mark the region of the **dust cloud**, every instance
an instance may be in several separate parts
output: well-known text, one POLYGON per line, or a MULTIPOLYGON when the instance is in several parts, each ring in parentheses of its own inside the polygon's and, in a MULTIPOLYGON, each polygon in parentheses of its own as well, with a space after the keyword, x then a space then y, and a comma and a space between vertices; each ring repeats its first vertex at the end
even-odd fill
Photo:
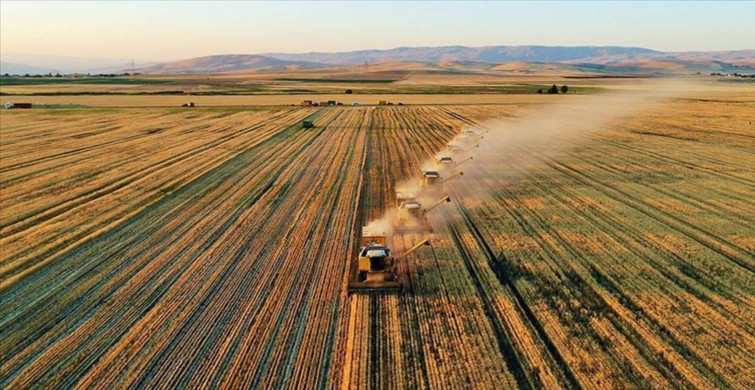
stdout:
POLYGON ((392 236, 392 225, 390 215, 387 211, 381 218, 370 221, 363 229, 373 235, 384 235, 388 237, 392 236))
MULTIPOLYGON (((474 126, 467 126, 438 153, 421 164, 422 170, 438 170, 445 180, 462 170, 464 176, 457 176, 444 183, 446 192, 450 194, 453 202, 462 201, 468 205, 478 204, 491 198, 500 186, 514 183, 527 173, 545 166, 545 161, 557 158, 559 154, 579 146, 588 144, 592 136, 627 118, 639 117, 648 109, 664 104, 671 98, 682 97, 692 89, 689 82, 678 80, 662 80, 646 84, 639 89, 599 93, 594 95, 551 97, 543 96, 543 100, 555 98, 561 101, 530 110, 518 116, 493 119, 474 126), (444 165, 439 163, 440 157, 452 157, 454 164, 444 165)), ((441 195, 435 197, 419 192, 419 171, 416 177, 396 184, 396 192, 415 193, 419 201, 428 205, 440 199, 441 195)), ((367 226, 370 231, 385 232, 390 237, 392 230, 392 217, 395 213, 395 207, 390 207, 379 220, 371 221, 367 226)), ((430 220, 433 226, 446 223, 442 213, 431 213, 430 220)))
MULTIPOLYGON (((585 96, 559 97, 563 100, 529 112, 521 116, 496 119, 462 129, 462 137, 466 132, 468 137, 485 136, 475 144, 480 145, 461 158, 474 157, 458 168, 464 171, 463 176, 446 183, 446 188, 465 200, 474 202, 485 201, 498 186, 513 183, 529 172, 544 167, 546 161, 557 158, 559 154, 589 143, 593 136, 624 120, 642 116, 647 110, 668 102, 670 98, 683 97, 690 88, 690 83, 678 80, 664 80, 651 83, 639 90, 608 92, 585 96)), ((457 138, 451 144, 470 146, 457 138)))

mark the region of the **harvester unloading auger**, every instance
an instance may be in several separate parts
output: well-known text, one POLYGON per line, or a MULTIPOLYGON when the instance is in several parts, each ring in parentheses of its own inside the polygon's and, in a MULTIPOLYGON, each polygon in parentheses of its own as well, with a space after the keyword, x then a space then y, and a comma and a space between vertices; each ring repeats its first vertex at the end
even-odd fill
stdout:
POLYGON ((442 180, 441 184, 445 183, 452 179, 456 177, 461 176, 463 175, 463 171, 459 171, 454 174, 442 180))
POLYGON ((387 292, 400 290, 402 285, 395 272, 396 260, 407 256, 423 246, 430 245, 429 239, 424 239, 396 258, 392 257, 389 249, 386 245, 386 233, 377 233, 369 231, 365 227, 362 234, 361 247, 358 254, 356 271, 349 282, 348 287, 348 293, 361 292, 387 292))
POLYGON ((455 166, 457 167, 462 164, 466 162, 474 159, 473 155, 468 157, 458 162, 455 166))

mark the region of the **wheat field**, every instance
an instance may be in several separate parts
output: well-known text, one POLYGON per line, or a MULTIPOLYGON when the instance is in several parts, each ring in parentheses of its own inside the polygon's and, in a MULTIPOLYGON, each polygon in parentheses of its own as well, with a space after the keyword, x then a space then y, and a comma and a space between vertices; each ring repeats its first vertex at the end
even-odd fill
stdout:
MULTIPOLYGON (((136 387, 307 388, 755 388, 755 156, 754 102, 743 98, 743 89, 709 88, 610 122, 578 143, 549 137, 554 153, 522 143, 501 156, 476 159, 465 168, 471 173, 446 185, 453 201, 432 215, 433 234, 392 234, 391 241, 395 254, 428 236, 434 244, 399 260, 398 270, 405 289, 396 294, 348 295, 346 287, 362 227, 390 210, 401 183, 415 183, 423 166, 459 134, 470 129, 485 129, 492 137, 514 131, 500 123, 532 116, 565 98, 578 105, 584 96, 488 95, 388 96, 418 105, 304 108, 280 105, 298 103, 290 96, 206 96, 191 98, 214 109, 183 110, 156 106, 174 106, 188 98, 180 96, 35 96, 41 103, 120 107, 3 111, 0 117, 0 247, 0 386, 4 388, 136 387), (304 118, 315 121, 315 129, 300 129, 304 118)), ((365 95, 353 100, 371 102, 381 96, 365 95)))

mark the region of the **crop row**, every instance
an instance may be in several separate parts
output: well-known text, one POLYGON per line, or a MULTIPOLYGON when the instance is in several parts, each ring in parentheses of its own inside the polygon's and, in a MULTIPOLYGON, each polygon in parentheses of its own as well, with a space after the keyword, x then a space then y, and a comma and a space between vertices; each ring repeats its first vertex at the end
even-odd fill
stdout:
POLYGON ((508 146, 506 156, 486 149, 464 168, 466 175, 446 185, 453 201, 431 214, 432 234, 393 234, 391 245, 396 255, 426 236, 434 243, 399 261, 398 270, 405 287, 400 294, 346 295, 345 285, 363 224, 382 217, 395 203, 394 191, 414 182, 422 168, 461 130, 488 128, 491 136, 484 144, 495 146, 495 135, 514 130, 488 119, 537 113, 535 108, 511 105, 296 108, 225 112, 114 111, 95 115, 82 110, 66 118, 33 113, 3 114, 1 159, 0 258, 0 387, 51 387, 402 388, 595 388, 637 386, 664 388, 753 388, 753 322, 753 197, 752 136, 741 128, 749 110, 733 104, 728 124, 717 127, 715 102, 699 107, 677 102, 629 121, 614 123, 604 132, 591 135, 581 148, 557 137, 547 140, 560 154, 526 145, 508 146), (314 119, 316 128, 303 131, 298 125, 303 118, 314 119))
MULTIPOLYGON (((629 380, 657 387, 749 387, 748 367, 752 367, 752 329, 748 319, 752 314, 751 270, 752 248, 732 243, 728 231, 752 237, 746 210, 727 212, 710 207, 706 190, 686 191, 699 181, 722 180, 718 184, 740 193, 751 190, 745 182, 698 170, 695 176, 685 175, 689 148, 676 146, 681 153, 666 153, 662 159, 634 151, 647 143, 634 143, 624 159, 610 148, 623 141, 624 133, 617 130, 583 148, 554 157, 523 146, 518 152, 541 161, 540 169, 519 166, 517 157, 478 159, 475 167, 488 179, 477 184, 489 187, 482 193, 493 194, 482 203, 466 201, 470 184, 463 179, 453 185, 466 206, 461 206, 493 248, 500 265, 515 271, 517 286, 530 306, 538 308, 537 321, 543 323, 550 335, 573 334, 555 342, 582 386, 619 385, 629 380), (672 196, 688 207, 695 206, 695 212, 679 213, 651 200, 663 196, 672 196), (671 189, 648 179, 659 170, 676 185, 671 189), (627 181, 618 166, 637 174, 638 180, 627 181), (509 172, 520 179, 507 181, 501 171, 509 172), (674 248, 672 239, 685 243, 682 248, 674 248)), ((671 139, 670 144, 685 142, 671 139)))
MULTIPOLYGON (((739 126, 704 128, 698 123, 715 124, 716 107, 687 116, 690 106, 677 103, 636 120, 614 123, 603 132, 589 137, 587 146, 576 148, 569 137, 549 139, 550 148, 521 146, 504 148, 511 154, 482 156, 463 168, 468 174, 448 187, 454 201, 431 220, 433 249, 421 249, 398 264, 405 289, 398 295, 356 296, 351 297, 346 376, 341 387, 362 388, 450 387, 595 388, 633 386, 663 388, 751 388, 755 383, 752 317, 755 309, 752 298, 753 220, 753 169, 742 162, 752 160, 753 138, 739 126)), ((379 150, 397 151, 393 161, 368 159, 367 166, 380 172, 374 176, 370 200, 361 203, 369 220, 379 218, 394 201, 392 189, 398 182, 416 180, 422 164, 442 149, 431 129, 425 129, 426 137, 408 148, 400 138, 392 145, 372 144, 379 150)), ((488 126, 483 120, 513 113, 500 107, 440 107, 450 117, 474 129, 487 128, 491 133, 510 131, 498 122, 488 126)), ((393 250, 397 254, 423 237, 412 234, 394 234, 393 250)), ((736 107, 734 122, 748 111, 736 107)), ((406 133, 416 127, 400 127, 406 133)))
POLYGON ((395 143, 418 144, 428 128, 435 130, 433 145, 439 146, 462 126, 435 107, 400 108, 296 109, 226 113, 191 112, 170 114, 121 112, 99 116, 72 116, 64 127, 44 116, 12 116, 8 125, 3 124, 3 203, 12 207, 3 209, 3 304, 0 310, 0 384, 5 387, 142 386, 170 388, 192 386, 251 387, 333 386, 344 370, 342 326, 347 308, 344 282, 362 217, 360 199, 368 199, 375 178, 366 165, 393 156, 404 159, 409 153, 391 154, 395 143), (299 129, 300 119, 312 117, 318 126, 312 130, 299 129), (385 139, 386 154, 372 148, 385 139), (419 121, 424 127, 409 129, 419 121))

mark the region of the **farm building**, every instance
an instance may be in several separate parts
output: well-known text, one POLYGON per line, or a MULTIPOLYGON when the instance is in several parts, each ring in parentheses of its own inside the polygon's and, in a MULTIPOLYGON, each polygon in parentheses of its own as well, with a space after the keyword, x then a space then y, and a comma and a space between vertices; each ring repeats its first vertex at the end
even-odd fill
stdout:
POLYGON ((313 101, 311 100, 304 100, 301 102, 301 106, 311 106, 313 105, 313 101))

